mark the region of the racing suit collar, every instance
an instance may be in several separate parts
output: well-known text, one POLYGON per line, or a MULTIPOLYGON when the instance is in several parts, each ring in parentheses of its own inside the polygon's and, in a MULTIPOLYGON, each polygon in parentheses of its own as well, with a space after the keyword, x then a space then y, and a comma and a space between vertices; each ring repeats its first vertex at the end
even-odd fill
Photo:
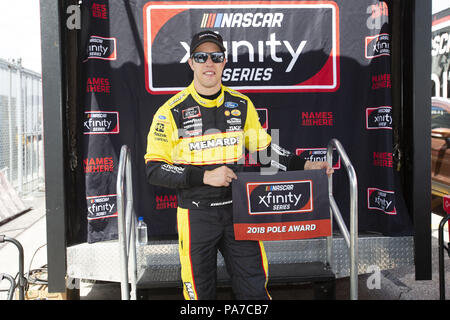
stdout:
POLYGON ((188 91, 192 96, 197 103, 204 107, 210 108, 214 107, 218 107, 223 104, 224 99, 224 95, 223 84, 221 87, 221 92, 217 98, 213 100, 202 98, 197 92, 194 87, 194 82, 193 82, 187 87, 188 91))

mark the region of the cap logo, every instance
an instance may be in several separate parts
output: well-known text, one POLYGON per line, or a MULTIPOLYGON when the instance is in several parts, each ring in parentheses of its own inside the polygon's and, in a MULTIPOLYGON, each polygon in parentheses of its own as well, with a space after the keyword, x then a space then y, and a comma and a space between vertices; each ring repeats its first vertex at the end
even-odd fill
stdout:
POLYGON ((216 34, 212 33, 208 33, 206 34, 200 35, 199 38, 202 38, 206 36, 212 36, 216 38, 217 39, 218 38, 216 34))

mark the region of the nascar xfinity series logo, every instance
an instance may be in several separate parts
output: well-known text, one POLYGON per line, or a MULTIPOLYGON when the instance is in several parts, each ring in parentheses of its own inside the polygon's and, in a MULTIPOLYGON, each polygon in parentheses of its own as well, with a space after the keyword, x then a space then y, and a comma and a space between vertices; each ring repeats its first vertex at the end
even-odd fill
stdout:
POLYGON ((366 108, 366 129, 368 130, 385 129, 392 130, 393 119, 392 116, 392 106, 381 106, 383 107, 366 108))
POLYGON ((251 215, 260 214, 281 214, 286 213, 309 212, 313 211, 313 196, 312 183, 311 179, 306 181, 272 182, 268 183, 264 182, 247 183, 247 194, 249 214, 251 215))
POLYGON ((324 91, 336 91, 339 86, 339 47, 338 30, 339 12, 337 4, 331 1, 307 2, 297 1, 278 3, 267 1, 250 2, 244 1, 206 1, 201 4, 184 1, 159 3, 161 2, 148 2, 144 9, 144 31, 146 62, 146 83, 148 92, 162 94, 178 92, 190 82, 192 77, 187 61, 190 56, 190 42, 193 34, 206 29, 220 33, 224 40, 227 61, 222 77, 224 84, 244 92, 275 92, 324 91))
POLYGON ((395 193, 392 191, 387 191, 375 188, 367 188, 367 199, 368 209, 379 210, 387 214, 394 215, 396 214, 395 201, 395 193))
MULTIPOLYGON (((313 162, 320 161, 327 161, 327 148, 300 148, 296 149, 296 155, 297 155, 302 158, 313 162)), ((332 168, 336 170, 336 169, 340 169, 341 167, 340 157, 336 149, 333 148, 333 153, 332 155, 333 159, 332 168)))
POLYGON ((90 59, 111 60, 117 60, 116 38, 108 38, 92 35, 89 39, 89 43, 88 43, 85 62, 90 59))
POLYGON ((365 40, 365 58, 370 59, 376 58, 382 56, 390 56, 390 39, 389 34, 384 33, 378 35, 366 37, 365 40))
POLYGON ((113 217, 116 217, 118 213, 117 211, 116 200, 117 195, 106 195, 86 197, 86 201, 88 214, 88 220, 94 220, 113 217))
POLYGON ((84 120, 83 127, 84 134, 118 134, 120 130, 119 129, 119 113, 110 111, 86 111, 84 120))

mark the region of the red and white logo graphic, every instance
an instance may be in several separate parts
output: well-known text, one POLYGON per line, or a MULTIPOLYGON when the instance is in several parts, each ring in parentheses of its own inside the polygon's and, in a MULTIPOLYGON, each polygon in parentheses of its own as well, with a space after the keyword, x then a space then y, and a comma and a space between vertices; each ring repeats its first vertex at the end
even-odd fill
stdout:
POLYGON ((443 207, 444 211, 448 214, 450 214, 450 195, 445 195, 443 199, 443 207))
POLYGON ((192 1, 166 2, 150 1, 144 8, 144 48, 146 56, 146 76, 147 90, 153 94, 165 94, 178 92, 192 80, 187 61, 190 57, 190 42, 193 34, 207 28, 219 33, 224 40, 227 62, 223 71, 222 80, 224 84, 242 92, 304 92, 337 91, 340 82, 339 65, 339 8, 334 1, 285 1, 279 2, 264 0, 258 2, 248 1, 208 1, 200 2, 192 1), (304 27, 310 22, 314 26, 316 33, 304 27))
POLYGON ((376 188, 367 188, 367 199, 368 209, 379 210, 387 214, 393 215, 397 214, 395 206, 395 191, 389 191, 383 190, 376 188))
POLYGON ((85 111, 85 119, 83 124, 84 134, 90 135, 91 134, 117 134, 120 132, 119 123, 119 113, 114 111, 85 111))
POLYGON ((382 106, 380 107, 370 108, 366 108, 366 129, 369 130, 385 129, 392 130, 393 121, 392 114, 392 106, 382 106))
POLYGON ((374 36, 370 36, 365 38, 365 58, 370 59, 376 58, 382 56, 390 56, 390 37, 388 33, 383 33, 374 36))
POLYGON ((106 38, 98 36, 91 35, 87 49, 87 55, 84 61, 85 62, 90 59, 111 60, 117 60, 117 43, 116 38, 106 38))
POLYGON ((94 196, 86 197, 86 201, 88 214, 88 220, 95 220, 109 218, 113 217, 117 217, 118 215, 116 200, 117 194, 113 194, 111 195, 106 195, 94 196))
POLYGON ((182 118, 184 119, 188 119, 201 117, 201 113, 200 108, 199 106, 194 106, 182 110, 182 118))

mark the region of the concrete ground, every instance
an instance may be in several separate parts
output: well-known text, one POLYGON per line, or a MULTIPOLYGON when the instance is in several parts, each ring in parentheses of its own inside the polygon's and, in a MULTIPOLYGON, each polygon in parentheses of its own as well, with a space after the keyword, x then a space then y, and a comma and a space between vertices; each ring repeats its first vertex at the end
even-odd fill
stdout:
MULTIPOLYGON (((438 247, 438 227, 442 217, 432 213, 432 280, 422 281, 415 281, 414 266, 408 266, 395 269, 381 271, 379 287, 370 274, 359 276, 358 294, 360 300, 439 300, 438 247)), ((35 270, 45 266, 47 262, 45 204, 45 195, 42 191, 28 195, 24 202, 32 207, 30 211, 5 224, 0 226, 0 235, 5 235, 17 239, 22 245, 24 249, 24 270, 26 275, 30 270, 35 270)), ((80 284, 80 300, 120 300, 120 283, 100 282, 82 280, 80 284)), ((269 290, 273 299, 277 300, 281 299, 288 300, 312 299, 312 287, 307 285, 273 286, 269 285, 269 290)), ((11 244, 0 244, 0 273, 6 273, 16 277, 18 271, 18 255, 16 247, 11 244)), ((155 299, 182 300, 181 288, 138 291, 142 299, 155 299)), ((337 279, 336 288, 336 299, 341 300, 349 299, 349 278, 337 279)), ((446 299, 450 301, 450 258, 445 252, 446 299)), ((218 288, 218 299, 232 299, 231 289, 227 288, 218 288)), ((0 290, 5 290, 9 288, 9 282, 4 280, 0 284, 0 290)), ((0 291, 0 300, 6 299, 7 293, 0 291)), ((445 241, 448 242, 448 227, 445 228, 445 241)), ((40 276, 43 280, 46 275, 44 271, 40 276)))

